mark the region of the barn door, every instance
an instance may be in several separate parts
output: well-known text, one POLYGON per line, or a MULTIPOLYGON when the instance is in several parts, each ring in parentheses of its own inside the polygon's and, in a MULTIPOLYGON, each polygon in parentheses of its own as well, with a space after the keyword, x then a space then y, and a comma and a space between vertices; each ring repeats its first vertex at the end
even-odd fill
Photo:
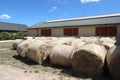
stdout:
POLYGON ((73 36, 77 36, 78 34, 78 28, 73 28, 72 31, 73 31, 72 34, 73 36))
POLYGON ((112 26, 110 27, 96 27, 96 36, 117 36, 117 26, 112 26))
POLYGON ((117 36, 117 27, 115 26, 111 27, 107 27, 107 31, 105 32, 107 32, 107 36, 117 36))
POLYGON ((51 36, 51 29, 41 29, 41 36, 51 36))
POLYGON ((64 36, 77 36, 78 34, 78 28, 64 28, 64 36))
POLYGON ((96 35, 99 36, 106 36, 106 27, 96 27, 96 35))

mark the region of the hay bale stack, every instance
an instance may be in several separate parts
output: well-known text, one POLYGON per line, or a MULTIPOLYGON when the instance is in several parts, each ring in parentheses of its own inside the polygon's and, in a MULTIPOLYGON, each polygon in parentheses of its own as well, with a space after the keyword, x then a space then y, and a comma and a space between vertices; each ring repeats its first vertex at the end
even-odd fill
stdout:
POLYGON ((93 44, 87 44, 81 47, 81 48, 74 52, 74 54, 72 56, 72 67, 74 71, 79 73, 80 72, 90 75, 96 75, 100 73, 101 73, 103 67, 106 54, 106 49, 102 46, 97 44, 91 43, 93 44))
POLYGON ((87 43, 84 42, 80 39, 76 39, 72 41, 71 46, 75 47, 74 48, 74 50, 76 50, 80 48, 81 47, 87 43))
POLYGON ((36 62, 37 63, 42 64, 46 59, 47 61, 47 57, 48 58, 50 54, 50 50, 51 46, 43 41, 39 40, 29 45, 28 50, 27 57, 36 62))
POLYGON ((23 40, 21 39, 17 39, 12 43, 12 47, 15 51, 16 50, 18 46, 23 40))
POLYGON ((36 37, 27 37, 29 36, 22 38, 25 40, 31 40, 35 38, 36 37))
POLYGON ((120 80, 120 46, 116 46, 112 47, 108 52, 107 55, 107 61, 108 67, 112 75, 115 79, 120 80))
POLYGON ((19 44, 17 48, 17 52, 19 56, 20 55, 22 57, 26 57, 27 51, 28 53, 28 48, 29 44, 30 44, 35 41, 34 39, 32 40, 26 40, 19 44))
POLYGON ((82 41, 86 43, 100 43, 99 38, 97 37, 80 37, 81 41, 82 41))
MULTIPOLYGON (((68 43, 63 40, 59 39, 55 40, 53 40, 49 42, 50 44, 51 45, 63 44, 68 45, 68 43)), ((46 41, 47 42, 48 44, 48 41, 46 41)))
POLYGON ((115 38, 109 37, 104 37, 100 38, 100 43, 108 50, 115 45, 116 41, 115 38))
POLYGON ((112 43, 108 43, 107 42, 103 43, 100 43, 108 50, 114 46, 116 44, 112 43))
POLYGON ((70 67, 71 65, 71 55, 73 52, 73 47, 71 46, 66 45, 62 44, 58 44, 54 46, 53 47, 51 51, 50 58, 51 63, 57 65, 66 67, 70 67))
POLYGON ((52 48, 54 45, 53 45, 46 43, 44 44, 43 44, 40 46, 39 47, 40 52, 42 60, 42 63, 46 61, 49 61, 50 56, 52 48))
POLYGON ((68 37, 64 38, 62 37, 58 39, 62 41, 63 41, 65 45, 71 45, 72 41, 76 40, 75 39, 74 37, 68 37))

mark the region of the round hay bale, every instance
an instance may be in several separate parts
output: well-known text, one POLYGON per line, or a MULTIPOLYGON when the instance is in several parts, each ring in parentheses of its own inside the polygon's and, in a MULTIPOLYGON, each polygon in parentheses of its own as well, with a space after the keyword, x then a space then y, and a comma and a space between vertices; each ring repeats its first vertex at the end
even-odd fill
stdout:
POLYGON ((90 75, 96 75, 100 73, 101 73, 104 63, 106 53, 106 49, 102 46, 97 44, 91 43, 93 44, 87 44, 81 47, 81 48, 74 52, 74 54, 72 56, 72 67, 74 71, 79 73, 80 72, 90 75))
POLYGON ((18 45, 24 40, 20 39, 17 39, 12 43, 12 47, 15 51, 16 50, 18 45))
POLYGON ((25 40, 31 40, 35 38, 36 37, 27 37, 29 36, 22 38, 25 40))
POLYGON ((75 47, 74 48, 74 50, 76 50, 80 48, 81 47, 87 43, 84 42, 80 40, 82 39, 76 39, 72 41, 71 46, 75 47))
POLYGON ((118 80, 120 80, 120 46, 114 46, 108 51, 107 56, 107 62, 109 70, 114 78, 118 80))
POLYGON ((66 45, 71 45, 72 41, 76 40, 75 39, 74 37, 67 37, 63 38, 64 37, 58 39, 64 42, 62 43, 66 45))
POLYGON ((63 40, 58 39, 58 40, 51 41, 50 45, 51 43, 51 45, 62 44, 68 45, 70 43, 68 43, 63 40))
POLYGON ((34 39, 32 40, 26 40, 19 44, 17 48, 17 52, 19 56, 20 55, 22 57, 26 57, 26 53, 28 52, 28 48, 29 44, 30 44, 35 41, 34 39))
POLYGON ((110 37, 101 37, 100 39, 100 43, 110 43, 115 44, 116 42, 116 40, 114 38, 110 37))
POLYGON ((110 43, 102 43, 103 46, 108 50, 116 44, 110 43))
POLYGON ((86 43, 100 43, 99 38, 97 37, 80 37, 81 41, 82 41, 86 43))
POLYGON ((28 50, 27 57, 36 62, 37 63, 41 64, 47 60, 50 54, 50 52, 51 46, 48 44, 40 40, 37 41, 29 45, 28 50))
POLYGON ((73 47, 71 46, 60 44, 58 44, 54 46, 53 47, 51 51, 50 58, 51 63, 57 65, 63 66, 66 67, 70 67, 71 65, 71 55, 73 52, 73 47))

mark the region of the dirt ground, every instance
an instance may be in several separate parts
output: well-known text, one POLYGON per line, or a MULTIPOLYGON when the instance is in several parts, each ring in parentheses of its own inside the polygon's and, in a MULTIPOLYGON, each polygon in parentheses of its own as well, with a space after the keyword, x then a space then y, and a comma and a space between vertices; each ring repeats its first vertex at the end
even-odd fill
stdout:
POLYGON ((107 73, 103 73, 101 76, 91 77, 86 75, 80 74, 75 74, 72 70, 71 68, 67 68, 53 65, 49 63, 42 65, 40 65, 26 58, 22 58, 19 56, 18 56, 16 51, 11 49, 11 47, 12 43, 10 42, 3 42, 5 43, 0 43, 0 80, 113 80, 111 76, 107 73))

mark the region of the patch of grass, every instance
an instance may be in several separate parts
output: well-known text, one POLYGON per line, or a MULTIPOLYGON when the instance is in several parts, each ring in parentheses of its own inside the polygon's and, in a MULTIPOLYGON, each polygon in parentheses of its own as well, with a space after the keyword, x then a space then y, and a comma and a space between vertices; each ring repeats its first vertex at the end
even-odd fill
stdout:
POLYGON ((11 49, 12 47, 12 43, 8 42, 6 43, 0 43, 0 49, 4 49, 7 48, 11 49))

